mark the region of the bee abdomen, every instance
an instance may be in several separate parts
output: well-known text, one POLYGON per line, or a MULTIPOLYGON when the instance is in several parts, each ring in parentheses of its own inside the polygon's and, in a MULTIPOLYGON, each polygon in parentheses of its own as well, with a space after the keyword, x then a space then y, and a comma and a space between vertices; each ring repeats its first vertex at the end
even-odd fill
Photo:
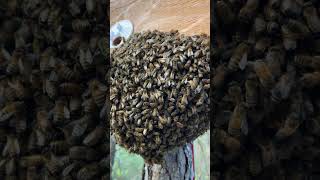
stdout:
POLYGON ((85 32, 89 30, 91 25, 90 26, 90 22, 86 19, 77 19, 72 22, 72 27, 75 32, 85 32))
POLYGON ((73 83, 63 83, 59 85, 60 89, 60 92, 65 95, 69 95, 68 96, 77 94, 81 93, 81 86, 80 88, 79 84, 73 83))
POLYGON ((58 154, 62 154, 68 151, 69 147, 68 143, 66 141, 62 140, 58 141, 55 141, 50 143, 50 148, 53 153, 58 154))

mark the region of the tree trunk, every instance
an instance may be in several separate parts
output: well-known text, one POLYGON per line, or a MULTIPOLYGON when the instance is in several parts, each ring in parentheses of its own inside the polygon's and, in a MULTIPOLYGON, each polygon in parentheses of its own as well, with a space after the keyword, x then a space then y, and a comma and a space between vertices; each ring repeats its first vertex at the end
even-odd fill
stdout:
POLYGON ((114 161, 115 153, 116 149, 115 145, 116 146, 115 140, 113 134, 110 138, 110 165, 111 169, 112 169, 114 161))
POLYGON ((193 161, 192 149, 192 145, 189 143, 182 147, 176 148, 173 150, 168 152, 164 157, 164 163, 162 164, 155 164, 151 165, 146 163, 145 162, 143 171, 142 180, 193 180, 194 178, 193 161))

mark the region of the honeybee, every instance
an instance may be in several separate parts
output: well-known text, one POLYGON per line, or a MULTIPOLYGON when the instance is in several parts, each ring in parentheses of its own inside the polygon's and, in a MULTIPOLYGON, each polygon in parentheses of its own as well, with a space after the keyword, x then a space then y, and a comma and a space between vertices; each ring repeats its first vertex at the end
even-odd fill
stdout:
POLYGON ((260 38, 256 43, 254 48, 255 52, 258 56, 260 56, 267 50, 271 43, 271 39, 269 38, 260 38))
POLYGON ((72 27, 75 32, 87 32, 91 27, 91 25, 89 21, 87 20, 89 19, 76 19, 72 21, 72 27))
POLYGON ((81 168, 78 172, 76 177, 78 178, 76 179, 82 180, 86 180, 94 178, 99 172, 99 168, 97 163, 93 163, 88 165, 87 165, 81 168))
POLYGON ((64 120, 69 119, 70 119, 70 112, 66 105, 66 103, 62 100, 58 100, 55 102, 55 106, 53 110, 53 119, 54 123, 58 123, 57 124, 63 123, 64 120))
POLYGON ((43 131, 44 132, 48 131, 52 126, 52 125, 49 119, 49 115, 48 112, 44 110, 41 110, 37 112, 36 117, 37 123, 37 127, 43 131))
POLYGON ((255 107, 257 105, 258 101, 258 83, 256 79, 252 78, 251 79, 247 79, 245 83, 245 94, 246 106, 249 108, 255 107))
POLYGON ((8 86, 14 90, 15 92, 15 93, 19 99, 25 99, 29 97, 30 97, 30 93, 29 88, 26 88, 22 83, 20 80, 16 80, 13 82, 8 82, 8 86))
POLYGON ((299 2, 298 1, 288 0, 283 0, 281 4, 281 12, 290 17, 290 16, 293 17, 297 17, 301 14, 302 10, 302 5, 297 3, 299 2))
POLYGON ((227 72, 227 68, 223 65, 219 65, 216 70, 216 72, 213 77, 212 84, 213 88, 216 89, 220 89, 223 85, 225 83, 225 79, 228 73, 227 72))
POLYGON ((254 17, 254 16, 259 5, 259 1, 257 0, 249 0, 247 1, 246 2, 246 3, 241 9, 239 13, 239 17, 243 22, 248 23, 250 22, 252 17, 254 17))
POLYGON ((95 112, 97 110, 97 106, 93 98, 89 98, 89 99, 84 100, 82 104, 83 107, 85 112, 89 113, 91 112, 95 112))
POLYGON ((275 85, 273 89, 271 91, 271 98, 274 102, 278 102, 280 101, 288 98, 292 89, 295 84, 295 73, 286 73, 281 76, 279 80, 275 85))
POLYGON ((299 79, 301 80, 299 80, 302 86, 304 87, 311 88, 316 86, 320 84, 320 72, 316 71, 316 72, 302 74, 304 75, 299 79))
POLYGON ((275 163, 276 163, 277 159, 276 148, 275 150, 274 144, 270 141, 260 140, 257 144, 261 152, 261 158, 263 166, 263 167, 267 167, 275 163))
POLYGON ((15 158, 10 158, 7 162, 5 166, 6 175, 8 176, 12 176, 11 177, 16 175, 17 171, 17 163, 15 158))
POLYGON ((102 107, 104 105, 107 92, 108 88, 108 87, 102 84, 97 80, 92 80, 89 85, 92 96, 94 100, 98 107, 102 107))
POLYGON ((89 48, 86 49, 86 50, 82 48, 80 48, 79 53, 79 60, 82 67, 85 71, 89 71, 90 70, 94 67, 93 64, 93 57, 91 52, 89 48))
POLYGON ((244 60, 242 59, 245 58, 246 58, 250 50, 250 47, 248 43, 246 42, 242 42, 237 46, 232 55, 228 64, 228 69, 232 71, 234 71, 238 69, 239 67, 239 63, 244 60))
POLYGON ((239 104, 242 100, 243 96, 242 98, 242 92, 241 87, 236 84, 234 84, 230 86, 228 90, 228 92, 229 96, 234 103, 235 104, 239 104))
POLYGON ((216 3, 217 9, 216 7, 217 11, 217 17, 219 21, 220 22, 226 25, 228 25, 232 24, 235 18, 235 15, 233 11, 229 6, 228 4, 223 1, 217 1, 217 5, 216 3))
POLYGON ((249 156, 249 160, 248 164, 250 173, 254 176, 256 176, 263 170, 262 163, 260 156, 261 155, 257 152, 251 152, 249 156))
POLYGON ((61 83, 59 86, 59 90, 61 93, 61 94, 69 96, 72 95, 76 95, 81 93, 81 89, 80 85, 76 83, 71 83, 67 82, 65 83, 61 83))
POLYGON ((61 79, 64 79, 68 81, 77 80, 79 79, 79 74, 77 73, 76 72, 65 65, 61 63, 59 63, 56 67, 57 73, 61 79))
POLYGON ((313 68, 311 69, 319 70, 320 68, 320 56, 316 56, 302 55, 296 55, 294 58, 294 62, 300 67, 313 68))
POLYGON ((50 142, 50 149, 53 153, 57 154, 61 154, 66 153, 69 149, 70 147, 68 143, 66 142, 68 141, 63 140, 60 140, 56 141, 50 142))
POLYGON ((46 80, 45 79, 45 83, 43 85, 44 92, 46 92, 50 98, 54 99, 58 94, 58 90, 55 82, 54 81, 46 80))
POLYGON ((18 112, 20 112, 24 110, 24 104, 23 102, 15 101, 16 102, 11 102, 7 103, 5 107, 3 107, 0 111, 0 121, 5 121, 12 117, 14 115, 18 112))
POLYGON ((100 142, 101 139, 105 137, 106 137, 106 132, 104 128, 105 127, 99 126, 98 126, 84 138, 83 143, 84 144, 88 146, 93 146, 100 142))
POLYGON ((256 73, 262 86, 268 89, 270 89, 274 84, 274 78, 269 68, 265 62, 261 60, 258 60, 254 62, 254 70, 256 73))
POLYGON ((224 130, 218 129, 217 129, 213 131, 213 134, 214 140, 224 145, 226 149, 230 152, 240 152, 241 148, 241 144, 239 140, 227 134, 224 130))
POLYGON ((299 128, 300 124, 301 124, 299 119, 297 119, 296 114, 295 116, 292 112, 287 118, 282 128, 279 129, 276 134, 275 137, 276 140, 282 140, 290 136, 299 128))
POLYGON ((258 17, 260 16, 256 17, 254 25, 254 29, 256 34, 259 35, 265 32, 266 31, 266 27, 267 23, 266 22, 263 18, 264 17, 258 17))
POLYGON ((248 131, 248 127, 246 113, 246 109, 244 105, 244 103, 237 104, 231 116, 231 119, 229 120, 228 129, 228 133, 233 136, 236 137, 240 137, 241 133, 247 135, 248 131))
POLYGON ((280 31, 280 27, 278 23, 274 21, 270 21, 269 23, 268 21, 266 28, 268 33, 272 35, 274 35, 280 31))
POLYGON ((8 135, 7 138, 7 142, 4 148, 3 147, 2 156, 9 157, 14 157, 19 155, 20 153, 20 146, 17 138, 12 135, 8 135))
POLYGON ((33 155, 25 156, 21 157, 20 164, 23 167, 29 167, 40 166, 44 164, 45 163, 45 159, 43 155, 40 155, 36 154, 38 155, 33 155))

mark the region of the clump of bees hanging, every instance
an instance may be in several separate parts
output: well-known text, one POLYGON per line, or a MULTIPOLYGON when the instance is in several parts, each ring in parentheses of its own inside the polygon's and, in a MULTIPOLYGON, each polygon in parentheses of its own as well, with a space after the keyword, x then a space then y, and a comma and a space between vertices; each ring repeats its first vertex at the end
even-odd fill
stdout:
POLYGON ((212 60, 211 102, 213 110, 213 124, 212 136, 214 144, 211 150, 211 156, 213 173, 212 178, 218 179, 320 179, 320 143, 319 139, 320 133, 320 65, 320 15, 320 1, 296 0, 218 0, 216 5, 217 37, 218 47, 212 50, 212 60))
POLYGON ((31 0, 0 1, 0 153, 0 179, 19 179, 30 180, 57 179, 70 180, 109 179, 108 171, 109 167, 109 148, 106 117, 109 104, 107 96, 109 87, 107 79, 108 62, 107 41, 107 2, 98 0, 75 0, 71 1, 51 0, 45 1, 31 0))
POLYGON ((111 55, 112 66, 110 72, 111 80, 110 89, 111 111, 111 127, 117 143, 124 147, 130 151, 141 155, 148 163, 161 163, 164 153, 175 147, 184 145, 186 142, 190 142, 210 128, 208 115, 209 109, 210 67, 209 68, 210 48, 210 43, 209 36, 205 35, 183 36, 176 31, 166 32, 160 32, 155 30, 135 34, 120 47, 114 50, 111 55))

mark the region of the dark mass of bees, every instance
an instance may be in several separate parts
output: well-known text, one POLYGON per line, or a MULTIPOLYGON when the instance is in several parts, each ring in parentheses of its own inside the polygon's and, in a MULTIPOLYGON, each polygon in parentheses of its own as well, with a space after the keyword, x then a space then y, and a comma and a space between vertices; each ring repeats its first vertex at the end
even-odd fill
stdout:
POLYGON ((213 145, 211 151, 212 178, 218 180, 281 179, 320 179, 320 93, 320 10, 320 1, 296 0, 218 0, 216 5, 217 31, 217 37, 218 47, 213 49, 212 56, 213 72, 213 78, 211 82, 213 115, 212 130, 213 145))
POLYGON ((84 180, 109 179, 108 171, 109 167, 109 147, 106 121, 108 108, 106 103, 108 86, 107 81, 108 58, 107 47, 107 2, 95 0, 9 0, 0 0, 0 153, 0 179, 13 180, 75 180, 84 180))
POLYGON ((208 35, 198 35, 190 36, 180 35, 177 31, 165 32, 160 32, 155 30, 135 34, 120 47, 114 50, 111 55, 112 66, 110 73, 111 127, 117 143, 132 152, 139 154, 149 163, 161 163, 164 153, 173 148, 184 145, 186 142, 190 142, 203 133, 209 128, 209 117, 208 119, 209 105, 210 71, 209 63, 210 53, 210 41, 208 35))

